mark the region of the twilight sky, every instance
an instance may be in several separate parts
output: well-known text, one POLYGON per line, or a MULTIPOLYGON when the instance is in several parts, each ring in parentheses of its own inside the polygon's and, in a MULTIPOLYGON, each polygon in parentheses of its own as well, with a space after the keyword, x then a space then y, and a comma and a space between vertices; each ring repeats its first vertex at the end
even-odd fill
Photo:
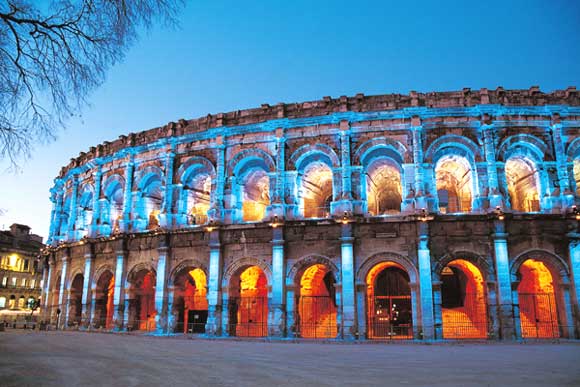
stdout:
POLYGON ((256 107, 263 103, 294 102, 361 93, 368 95, 378 94, 458 90, 464 87, 494 89, 498 86, 526 89, 538 84, 544 92, 573 85, 580 87, 580 0, 481 1, 469 6, 466 1, 408 1, 320 1, 304 0, 282 1, 217 1, 191 2, 180 16, 181 27, 173 30, 159 28, 143 36, 128 53, 125 60, 110 71, 106 83, 90 97, 91 106, 85 108, 81 117, 69 120, 67 129, 51 144, 39 145, 19 175, 4 171, 9 165, 0 162, 0 208, 6 211, 0 218, 0 228, 7 228, 14 222, 28 224, 34 233, 48 237, 51 207, 49 190, 60 169, 79 153, 106 140, 114 140, 120 135, 156 127, 181 118, 195 118, 209 114, 256 107))

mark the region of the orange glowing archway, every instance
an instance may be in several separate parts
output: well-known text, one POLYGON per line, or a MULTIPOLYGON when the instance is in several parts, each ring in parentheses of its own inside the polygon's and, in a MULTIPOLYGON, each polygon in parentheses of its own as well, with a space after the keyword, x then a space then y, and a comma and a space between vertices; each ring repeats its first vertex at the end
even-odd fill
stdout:
POLYGON ((114 311, 114 288, 115 282, 113 274, 108 270, 101 274, 97 282, 95 302, 95 315, 92 323, 95 328, 102 328, 111 329, 114 311))
POLYGON ((379 263, 372 268, 367 275, 366 281, 367 285, 367 334, 369 339, 408 339, 413 337, 412 322, 412 311, 411 292, 408 273, 399 263, 389 261, 379 263))
POLYGON ((199 268, 185 268, 178 273, 174 282, 174 299, 173 304, 174 312, 177 316, 177 321, 176 332, 191 333, 201 333, 205 332, 205 324, 207 320, 208 308, 207 295, 207 282, 205 272, 199 268))
POLYGON ((147 269, 143 269, 136 273, 132 282, 132 300, 130 304, 130 319, 133 323, 133 329, 148 331, 155 329, 155 318, 156 314, 155 305, 155 292, 156 278, 155 273, 147 269))
POLYGON ((258 337, 267 335, 268 309, 268 285, 266 276, 261 268, 257 266, 249 266, 239 270, 237 275, 233 276, 230 281, 230 293, 228 313, 229 323, 228 331, 231 336, 245 336, 258 337))
POLYGON ((518 293, 522 337, 527 338, 551 338, 560 337, 559 328, 557 297, 554 284, 554 277, 548 265, 539 260, 533 259, 527 259, 520 267, 518 273, 521 279, 517 289, 518 293))
POLYGON ((443 339, 462 339, 487 338, 488 329, 487 306, 485 284, 481 271, 472 263, 463 259, 459 259, 449 262, 443 269, 441 275, 442 320, 443 324, 443 339))
POLYGON ((298 303, 298 313, 300 336, 304 338, 332 338, 337 336, 337 325, 336 323, 337 311, 335 300, 334 279, 332 272, 323 264, 315 264, 306 268, 300 278, 300 293, 298 303))

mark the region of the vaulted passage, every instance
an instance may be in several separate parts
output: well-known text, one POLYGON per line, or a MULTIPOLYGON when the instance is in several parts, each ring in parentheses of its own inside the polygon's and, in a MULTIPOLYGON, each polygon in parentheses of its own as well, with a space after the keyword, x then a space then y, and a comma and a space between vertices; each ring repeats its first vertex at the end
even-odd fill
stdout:
POLYGON ((529 212, 535 212, 540 211, 539 190, 539 175, 535 165, 532 161, 525 157, 516 156, 508 159, 505 165, 505 171, 511 205, 512 209, 516 211, 529 212))
POLYGON ((187 268, 180 271, 176 277, 174 284, 174 288, 173 313, 176 318, 176 325, 174 331, 177 333, 204 333, 208 314, 208 305, 206 293, 207 285, 206 276, 203 270, 199 268, 187 268))
POLYGON ((269 189, 270 181, 268 174, 262 169, 257 168, 249 171, 244 175, 243 194, 243 201, 242 205, 243 213, 243 221, 260 221, 264 218, 267 207, 270 203, 269 189))
POLYGON ((263 271, 257 266, 250 266, 242 269, 231 278, 228 304, 228 331, 230 336, 253 337, 259 337, 268 335, 268 288, 267 279, 263 271))
POLYGON ((458 213, 471 211, 472 203, 472 171, 469 163, 464 157, 458 156, 451 155, 440 158, 435 167, 437 191, 440 212, 445 213, 458 213))
POLYGON ((313 161, 305 169, 302 178, 302 193, 305 218, 324 218, 330 216, 330 204, 333 198, 333 175, 331 169, 324 163, 320 161, 313 161))
POLYGON ((76 215, 76 224, 75 226, 81 236, 87 235, 93 218, 93 206, 94 196, 92 190, 89 185, 83 186, 83 188, 79 196, 78 209, 77 208, 78 213, 76 215))
POLYGON ((368 211, 371 215, 375 216, 396 213, 400 212, 402 199, 401 175, 400 170, 397 164, 389 158, 384 157, 375 160, 371 163, 367 171, 367 189, 368 211))
POLYGON ((111 329, 113 328, 114 300, 114 291, 115 283, 113 274, 109 271, 105 271, 98 279, 95 297, 95 313, 92 324, 94 328, 100 328, 111 329))
POLYGON ((80 325, 82 317, 82 302, 83 288, 84 276, 81 274, 77 274, 74 278, 70 288, 69 300, 68 309, 69 307, 68 314, 69 317, 68 322, 68 326, 80 325))
POLYGON ((208 220, 207 213, 210 208, 211 186, 212 185, 211 178, 207 173, 200 173, 190 178, 184 188, 186 192, 186 202, 188 219, 187 220, 188 224, 205 224, 208 220))
POLYGON ((128 326, 132 330, 150 331, 155 329, 155 286, 156 278, 155 273, 144 269, 135 274, 131 282, 131 286, 129 306, 129 322, 128 326))
POLYGON ((479 269, 475 265, 465 260, 459 259, 451 262, 442 270, 441 277, 442 316, 443 322, 443 338, 448 339, 464 339, 487 338, 488 330, 485 283, 479 269))
POLYGON ((521 266, 518 273, 521 279, 518 288, 518 294, 522 335, 525 338, 553 338, 560 337, 557 299, 559 298, 559 294, 555 290, 554 277, 548 266, 541 261, 533 259, 528 259, 521 266))
POLYGON ((108 226, 108 232, 113 233, 119 231, 119 222, 122 218, 124 198, 124 185, 117 180, 111 180, 105 187, 105 195, 107 208, 102 211, 100 223, 103 225, 108 226))
POLYGON ((162 180, 160 175, 151 173, 144 177, 140 185, 142 198, 139 203, 140 207, 138 212, 140 216, 139 222, 137 226, 139 230, 144 229, 153 230, 159 227, 159 216, 162 204, 163 196, 163 187, 162 180))
POLYGON ((381 262, 372 268, 367 276, 367 303, 368 339, 409 339, 413 338, 412 323, 412 314, 411 293, 408 274, 403 267, 394 262, 381 262))
POLYGON ((336 322, 337 312, 335 297, 334 279, 333 275, 324 264, 316 264, 307 268, 302 275, 300 281, 300 291, 298 303, 298 324, 300 337, 307 338, 333 338, 337 336, 337 326, 336 322))

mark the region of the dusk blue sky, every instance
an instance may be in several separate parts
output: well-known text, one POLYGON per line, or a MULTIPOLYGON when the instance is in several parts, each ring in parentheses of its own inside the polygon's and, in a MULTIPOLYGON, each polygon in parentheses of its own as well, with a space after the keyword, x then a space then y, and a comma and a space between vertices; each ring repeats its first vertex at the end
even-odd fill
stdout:
MULTIPOLYGON (((180 16, 180 27, 173 29, 156 28, 143 36, 128 52, 124 61, 111 69, 105 83, 90 96, 91 106, 85 108, 81 117, 70 120, 55 142, 37 147, 31 160, 24 164, 21 174, 0 172, 0 208, 7 210, 0 218, 0 226, 7 228, 13 222, 31 225, 33 232, 46 237, 49 229, 51 204, 48 196, 52 181, 69 159, 106 140, 114 140, 120 135, 152 128, 180 119, 259 106, 263 103, 294 102, 361 93, 368 95, 378 94, 458 90, 465 87, 494 89, 498 86, 517 89, 539 84, 543 92, 580 84, 580 1, 491 1, 473 2, 327 1, 192 1, 180 16)), ((2 172, 9 165, 0 163, 2 172)))

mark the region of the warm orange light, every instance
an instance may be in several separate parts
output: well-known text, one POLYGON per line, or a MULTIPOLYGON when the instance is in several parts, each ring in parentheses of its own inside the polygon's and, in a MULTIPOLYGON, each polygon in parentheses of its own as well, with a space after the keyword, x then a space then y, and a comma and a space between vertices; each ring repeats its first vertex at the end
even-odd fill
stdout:
POLYGON ((325 283, 324 278, 328 274, 328 270, 326 266, 321 264, 316 264, 307 268, 302 275, 300 282, 300 297, 298 306, 298 310, 300 319, 300 336, 304 338, 331 338, 336 337, 337 333, 336 317, 337 313, 336 309, 335 302, 325 283))

